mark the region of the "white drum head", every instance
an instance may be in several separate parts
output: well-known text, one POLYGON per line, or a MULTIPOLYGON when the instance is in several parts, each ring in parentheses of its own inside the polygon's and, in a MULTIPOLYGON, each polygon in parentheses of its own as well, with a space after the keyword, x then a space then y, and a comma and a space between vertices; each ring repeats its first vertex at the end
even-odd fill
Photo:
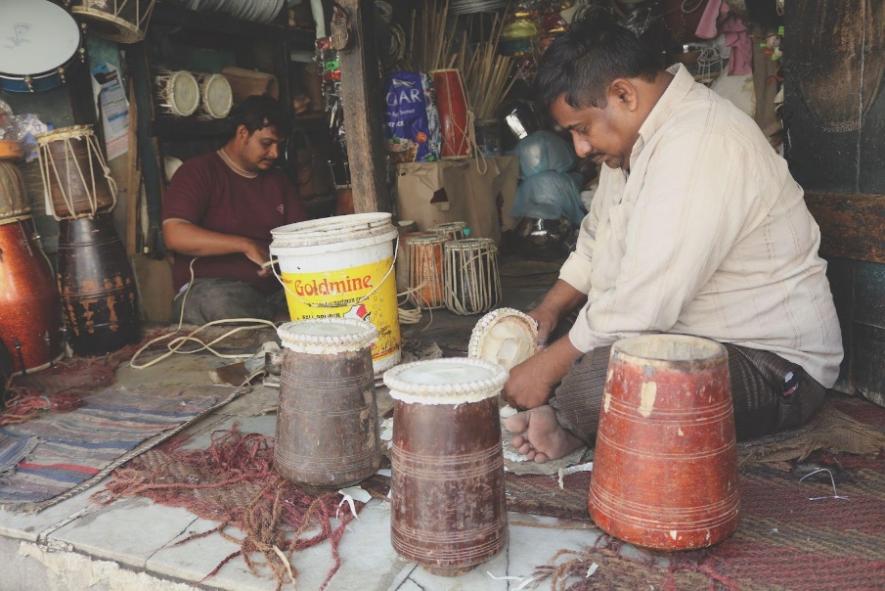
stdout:
POLYGON ((167 85, 169 95, 167 99, 174 113, 181 116, 191 116, 197 109, 200 102, 200 92, 199 85, 196 79, 190 72, 182 70, 173 73, 167 85))
POLYGON ((77 51, 80 45, 80 33, 76 22, 71 15, 59 6, 46 0, 0 0, 0 72, 10 75, 23 76, 44 73, 55 69, 65 64, 77 51))
POLYGON ((500 308, 487 314, 477 322, 471 334, 468 349, 468 357, 481 359, 499 365, 509 370, 526 360, 537 352, 537 342, 538 334, 537 323, 530 316, 511 308, 500 308))
POLYGON ((222 75, 218 74, 214 74, 209 76, 203 83, 202 87, 203 99, 203 104, 206 111, 212 118, 221 119, 227 117, 232 107, 233 102, 233 98, 231 86, 227 79, 222 75))

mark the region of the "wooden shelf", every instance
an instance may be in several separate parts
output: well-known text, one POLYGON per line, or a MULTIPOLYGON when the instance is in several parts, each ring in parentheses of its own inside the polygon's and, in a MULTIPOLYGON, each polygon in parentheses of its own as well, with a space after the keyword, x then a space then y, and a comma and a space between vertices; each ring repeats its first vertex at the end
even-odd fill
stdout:
POLYGON ((228 15, 221 13, 193 11, 173 4, 162 2, 156 5, 152 20, 152 26, 164 26, 185 28, 190 30, 242 38, 258 38, 284 40, 288 41, 293 49, 302 49, 313 50, 314 46, 315 35, 313 31, 298 29, 291 29, 278 24, 265 24, 237 19, 228 15))

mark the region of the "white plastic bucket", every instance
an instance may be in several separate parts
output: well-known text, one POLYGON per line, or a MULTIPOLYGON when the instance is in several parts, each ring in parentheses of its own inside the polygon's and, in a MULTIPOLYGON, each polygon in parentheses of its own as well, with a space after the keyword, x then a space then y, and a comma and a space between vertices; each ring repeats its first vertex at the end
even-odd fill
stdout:
POLYGON ((366 213, 324 218, 287 225, 272 230, 271 255, 278 261, 291 319, 296 320, 336 316, 370 321, 377 329, 379 336, 372 349, 374 372, 380 373, 399 363, 401 356, 401 341, 396 294, 393 241, 398 235, 389 213, 366 213))

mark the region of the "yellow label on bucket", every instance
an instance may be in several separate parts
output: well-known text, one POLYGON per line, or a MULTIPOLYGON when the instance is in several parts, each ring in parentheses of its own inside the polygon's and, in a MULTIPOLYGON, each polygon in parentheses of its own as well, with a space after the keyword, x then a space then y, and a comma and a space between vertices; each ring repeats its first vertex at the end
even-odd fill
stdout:
POLYGON ((380 261, 345 269, 308 273, 282 273, 281 278, 285 286, 285 293, 291 320, 299 320, 335 316, 371 321, 380 334, 372 350, 373 359, 377 361, 396 353, 400 346, 400 329, 398 319, 395 279, 393 273, 388 273, 392 264, 391 257, 380 261))

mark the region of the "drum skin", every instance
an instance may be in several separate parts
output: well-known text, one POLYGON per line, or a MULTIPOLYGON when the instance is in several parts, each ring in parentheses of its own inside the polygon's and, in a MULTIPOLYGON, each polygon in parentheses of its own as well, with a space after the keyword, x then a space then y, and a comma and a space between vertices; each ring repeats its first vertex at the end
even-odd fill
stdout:
POLYGON ((69 342, 76 354, 83 355, 101 355, 138 341, 140 325, 137 295, 133 272, 124 248, 114 229, 111 216, 107 214, 91 219, 61 220, 58 254, 58 270, 57 277, 69 342))
POLYGON ((12 368, 14 372, 41 367, 55 359, 60 352, 60 315, 59 300, 49 264, 41 250, 32 220, 27 219, 0 225, 0 337, 12 360, 12 368))
POLYGON ((708 547, 729 537, 737 528, 740 503, 733 410, 726 349, 720 344, 702 339, 673 335, 647 335, 619 341, 612 347, 594 455, 594 466, 588 499, 591 518, 602 530, 620 539, 639 546, 671 551, 708 547))

